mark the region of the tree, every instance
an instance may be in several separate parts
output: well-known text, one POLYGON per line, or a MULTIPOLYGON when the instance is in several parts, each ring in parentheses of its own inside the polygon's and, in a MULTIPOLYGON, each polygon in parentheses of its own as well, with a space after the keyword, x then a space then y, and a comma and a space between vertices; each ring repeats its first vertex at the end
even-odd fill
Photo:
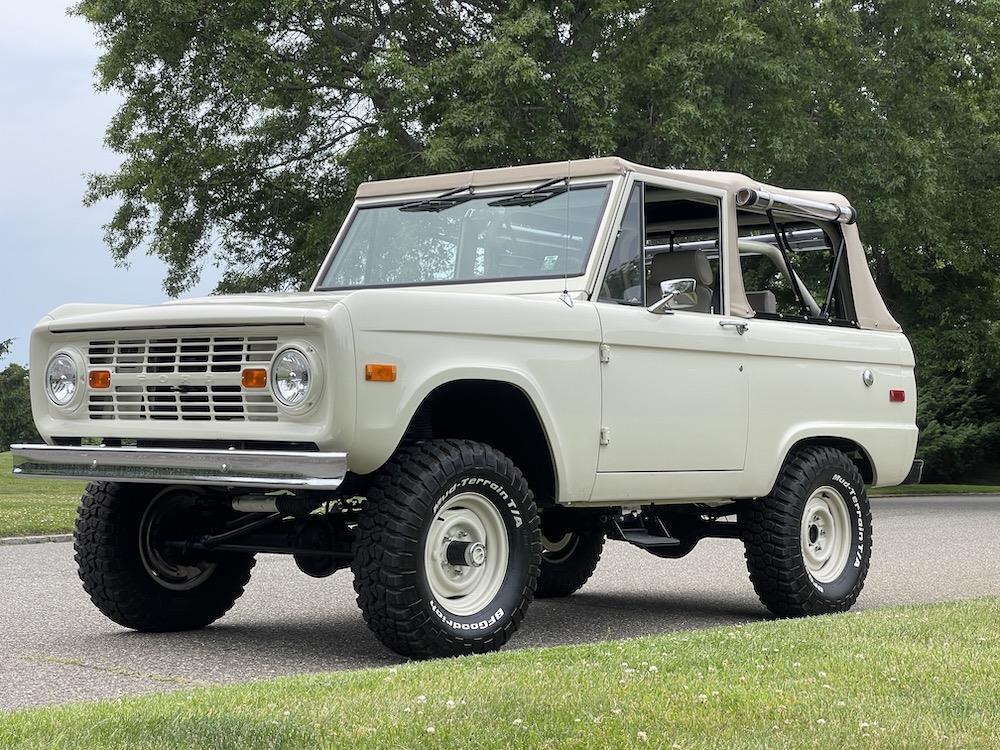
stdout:
MULTIPOLYGON (((40 442, 40 438, 35 428, 31 410, 28 371, 19 365, 11 364, 0 373, 0 452, 7 451, 12 443, 27 442, 40 442)), ((0 342, 0 351, 6 352, 10 342, 0 342)))
MULTIPOLYGON (((824 1, 782 0, 569 1, 331 2, 253 0, 236 4, 83 0, 76 10, 95 25, 105 49, 98 65, 99 86, 121 91, 124 103, 108 129, 107 142, 125 157, 116 173, 92 176, 87 200, 115 199, 120 206, 107 227, 107 239, 118 262, 142 246, 167 261, 166 291, 175 294, 192 285, 205 261, 224 268, 220 291, 299 288, 311 281, 360 180, 613 153, 654 165, 742 171, 779 184, 831 187, 850 196, 859 210, 878 284, 913 338, 927 395, 920 418, 932 434, 950 434, 961 446, 973 439, 939 409, 947 381, 989 382, 1000 366, 995 333, 1000 314, 1000 137, 1000 92, 996 81, 1000 31, 1000 0, 957 3, 947 0, 824 1)), ((992 428, 977 433, 984 450, 1000 448, 992 428)), ((985 420, 1000 412, 993 400, 985 420)))
MULTIPOLYGON (((31 410, 28 371, 17 364, 11 364, 0 373, 0 452, 8 451, 11 443, 26 442, 40 442, 40 438, 35 428, 31 410)), ((0 340, 0 360, 2 360, 9 352, 14 339, 0 340)))

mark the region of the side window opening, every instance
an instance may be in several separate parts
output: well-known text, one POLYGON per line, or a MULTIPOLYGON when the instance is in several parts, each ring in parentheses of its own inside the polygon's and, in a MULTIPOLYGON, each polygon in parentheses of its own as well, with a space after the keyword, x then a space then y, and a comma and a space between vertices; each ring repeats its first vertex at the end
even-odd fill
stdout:
POLYGON ((757 317, 793 321, 834 323, 854 326, 856 322, 845 243, 839 224, 816 221, 794 217, 740 210, 738 214, 740 264, 747 298, 757 317))
POLYGON ((637 181, 632 188, 618 234, 615 240, 608 268, 597 301, 640 306, 644 305, 643 224, 643 185, 637 181))
POLYGON ((661 299, 664 282, 678 290, 670 307, 675 310, 700 313, 717 314, 722 310, 722 292, 720 256, 720 204, 716 199, 695 193, 638 183, 633 186, 598 301, 647 306, 661 299))

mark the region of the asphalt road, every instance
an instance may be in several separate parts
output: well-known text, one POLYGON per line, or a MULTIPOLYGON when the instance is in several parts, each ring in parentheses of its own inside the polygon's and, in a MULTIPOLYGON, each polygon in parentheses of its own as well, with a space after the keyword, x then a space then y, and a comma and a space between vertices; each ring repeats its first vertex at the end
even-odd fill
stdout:
MULTIPOLYGON (((0 711, 53 703, 91 700, 206 684, 258 680, 280 675, 386 665, 401 661, 370 635, 355 605, 350 573, 344 570, 327 579, 311 579, 298 572, 289 558, 262 555, 245 595, 225 618, 203 631, 171 634, 140 634, 123 629, 100 616, 82 591, 74 567, 71 544, 47 543, 21 546, 0 546, 0 711)), ((749 585, 739 541, 706 539, 686 559, 662 560, 622 543, 609 543, 597 574, 579 593, 565 600, 535 602, 511 647, 519 648, 620 638, 763 619, 768 616, 749 585)), ((965 496, 874 499, 875 541, 871 571, 858 608, 1000 595, 1000 496, 965 496)))

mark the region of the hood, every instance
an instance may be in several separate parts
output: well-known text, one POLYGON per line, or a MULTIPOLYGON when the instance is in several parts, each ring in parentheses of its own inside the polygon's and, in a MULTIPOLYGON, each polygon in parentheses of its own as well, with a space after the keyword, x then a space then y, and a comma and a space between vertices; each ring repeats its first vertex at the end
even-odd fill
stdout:
POLYGON ((181 327, 199 325, 229 325, 236 323, 251 325, 286 324, 303 324, 324 317, 348 295, 344 293, 293 293, 243 294, 213 296, 171 301, 152 305, 67 304, 53 310, 39 323, 53 332, 104 329, 164 327, 181 327))

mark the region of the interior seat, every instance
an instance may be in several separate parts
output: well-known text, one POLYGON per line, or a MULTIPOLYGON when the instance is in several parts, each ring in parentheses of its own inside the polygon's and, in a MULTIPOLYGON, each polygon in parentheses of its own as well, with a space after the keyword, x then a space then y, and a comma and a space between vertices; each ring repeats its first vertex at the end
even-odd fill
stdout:
POLYGON ((696 282, 697 301, 696 306, 684 309, 696 312, 711 312, 713 293, 712 285, 714 281, 714 275, 709 260, 702 250, 689 250, 686 251, 663 252, 652 256, 649 276, 646 284, 647 304, 651 304, 662 298, 660 283, 670 279, 693 278, 696 282))
POLYGON ((747 291, 745 294, 748 302, 752 308, 756 313, 775 314, 777 310, 776 298, 773 292, 769 290, 763 291, 747 291))

